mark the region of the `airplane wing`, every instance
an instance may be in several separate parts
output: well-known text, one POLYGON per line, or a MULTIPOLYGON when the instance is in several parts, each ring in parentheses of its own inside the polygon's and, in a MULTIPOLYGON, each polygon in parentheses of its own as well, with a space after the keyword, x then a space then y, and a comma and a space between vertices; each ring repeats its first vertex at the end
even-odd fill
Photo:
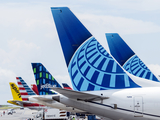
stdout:
POLYGON ((53 101, 53 99, 43 97, 39 96, 32 96, 32 98, 42 101, 53 101))
POLYGON ((13 104, 23 106, 25 103, 26 105, 29 104, 27 105, 32 104, 31 102, 27 101, 14 100, 9 100, 6 102, 13 104))
POLYGON ((11 102, 14 102, 22 104, 32 104, 32 103, 28 101, 24 101, 15 100, 11 102))
POLYGON ((69 98, 80 100, 88 102, 86 101, 94 101, 106 99, 109 99, 109 97, 99 96, 101 95, 96 95, 88 93, 77 91, 66 89, 56 87, 52 87, 51 89, 69 98))

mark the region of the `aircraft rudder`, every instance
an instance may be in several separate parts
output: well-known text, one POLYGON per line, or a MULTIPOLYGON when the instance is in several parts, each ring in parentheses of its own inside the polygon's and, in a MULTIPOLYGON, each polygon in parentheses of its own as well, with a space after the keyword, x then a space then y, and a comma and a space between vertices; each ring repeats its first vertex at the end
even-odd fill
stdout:
POLYGON ((13 100, 17 100, 22 101, 21 95, 18 87, 14 82, 9 82, 12 95, 13 99, 13 100))

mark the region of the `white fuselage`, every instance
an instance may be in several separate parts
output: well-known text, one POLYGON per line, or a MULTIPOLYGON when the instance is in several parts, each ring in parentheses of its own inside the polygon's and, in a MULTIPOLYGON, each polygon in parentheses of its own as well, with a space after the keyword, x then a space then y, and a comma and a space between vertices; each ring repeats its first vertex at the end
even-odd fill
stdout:
POLYGON ((59 102, 72 107, 85 111, 101 116, 109 118, 116 120, 159 120, 160 118, 160 87, 148 87, 146 88, 134 88, 119 90, 121 89, 115 90, 109 90, 93 91, 87 92, 87 93, 99 95, 102 95, 106 97, 109 97, 109 99, 106 99, 98 101, 90 101, 86 102, 84 101, 80 101, 66 97, 62 95, 60 95, 60 97, 59 102))
POLYGON ((52 99, 52 95, 34 95, 29 97, 29 101, 43 105, 45 105, 45 106, 59 109, 65 110, 69 112, 80 113, 85 113, 87 112, 77 109, 76 109, 70 106, 65 105, 56 101, 52 99), (48 100, 39 100, 34 98, 38 98, 36 97, 45 98, 47 97, 48 100))

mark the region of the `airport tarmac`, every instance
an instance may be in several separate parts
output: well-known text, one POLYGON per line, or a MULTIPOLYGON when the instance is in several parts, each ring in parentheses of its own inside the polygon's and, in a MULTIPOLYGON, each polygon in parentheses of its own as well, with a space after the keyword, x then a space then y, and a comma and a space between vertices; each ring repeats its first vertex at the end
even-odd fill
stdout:
POLYGON ((7 115, 7 110, 0 110, 0 120, 26 120, 27 118, 31 118, 36 114, 32 114, 32 113, 36 113, 37 111, 36 110, 22 109, 23 110, 19 109, 14 110, 17 112, 15 113, 14 113, 11 115, 7 115), (5 115, 3 115, 3 111, 5 111, 5 115))

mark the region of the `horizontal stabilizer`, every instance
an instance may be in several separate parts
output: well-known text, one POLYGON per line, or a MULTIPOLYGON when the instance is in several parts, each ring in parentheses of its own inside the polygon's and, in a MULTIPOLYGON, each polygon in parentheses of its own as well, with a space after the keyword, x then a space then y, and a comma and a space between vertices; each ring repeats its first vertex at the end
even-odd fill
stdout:
POLYGON ((19 105, 23 106, 25 103, 25 105, 29 104, 27 105, 32 104, 31 102, 27 101, 14 100, 9 100, 6 102, 14 104, 13 103, 17 104, 15 105, 19 105))
POLYGON ((93 101, 107 99, 110 97, 106 97, 92 94, 83 92, 76 91, 67 89, 60 88, 54 87, 52 88, 51 89, 69 98, 78 100, 87 101, 93 101))
MULTIPOLYGON (((31 97, 39 101, 53 101, 53 99, 47 98, 43 96, 42 98, 40 94, 39 96, 33 96, 31 97)), ((30 99, 30 98, 29 97, 29 99, 30 99)))

